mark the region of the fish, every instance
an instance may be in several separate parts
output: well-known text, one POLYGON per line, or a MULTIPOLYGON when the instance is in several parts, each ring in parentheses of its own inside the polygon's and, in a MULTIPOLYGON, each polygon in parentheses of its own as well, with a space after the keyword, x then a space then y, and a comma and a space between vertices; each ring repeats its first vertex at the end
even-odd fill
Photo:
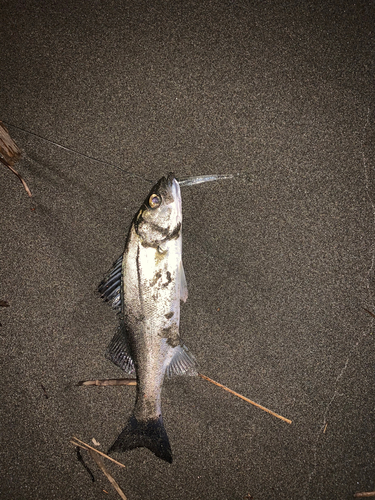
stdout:
POLYGON ((113 309, 118 311, 120 319, 119 326, 107 349, 106 356, 129 375, 137 379, 135 407, 124 428, 107 452, 122 452, 139 447, 148 448, 158 457, 169 463, 173 461, 170 443, 163 421, 161 405, 161 395, 164 378, 179 375, 197 376, 197 361, 188 349, 181 341, 179 329, 180 315, 180 303, 187 301, 188 293, 182 258, 182 202, 179 182, 172 172, 158 181, 153 187, 133 220, 128 233, 124 251, 99 286, 99 291, 103 299, 111 303, 113 309))

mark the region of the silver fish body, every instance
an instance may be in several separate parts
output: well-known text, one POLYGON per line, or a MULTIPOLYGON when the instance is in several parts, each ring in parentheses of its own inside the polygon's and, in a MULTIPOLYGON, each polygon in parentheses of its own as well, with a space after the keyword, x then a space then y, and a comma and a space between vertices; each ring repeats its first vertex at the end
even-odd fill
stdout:
POLYGON ((181 345, 179 333, 180 309, 180 300, 187 300, 187 288, 182 262, 182 212, 180 186, 172 173, 161 179, 152 189, 133 221, 128 236, 123 256, 117 261, 109 274, 98 288, 104 298, 113 302, 111 306, 121 311, 120 326, 107 350, 107 357, 128 373, 137 375, 137 393, 134 411, 127 424, 109 451, 123 451, 142 446, 147 447, 159 457, 172 463, 172 454, 167 434, 163 423, 161 407, 161 394, 164 377, 180 374, 196 375, 196 362, 185 346, 181 345))

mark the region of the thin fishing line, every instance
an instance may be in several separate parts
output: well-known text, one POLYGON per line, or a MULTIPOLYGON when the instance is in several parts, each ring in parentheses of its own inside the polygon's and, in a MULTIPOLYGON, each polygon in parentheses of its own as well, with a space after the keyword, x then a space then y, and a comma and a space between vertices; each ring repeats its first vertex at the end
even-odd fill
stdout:
POLYGON ((90 160, 106 165, 110 166, 119 170, 127 174, 127 175, 131 175, 142 179, 153 185, 154 181, 145 178, 138 174, 131 172, 127 171, 116 165, 110 163, 103 160, 98 159, 77 151, 66 147, 51 140, 37 134, 24 129, 20 127, 5 121, 2 122, 9 127, 12 127, 21 131, 27 134, 31 135, 47 142, 62 149, 90 160))

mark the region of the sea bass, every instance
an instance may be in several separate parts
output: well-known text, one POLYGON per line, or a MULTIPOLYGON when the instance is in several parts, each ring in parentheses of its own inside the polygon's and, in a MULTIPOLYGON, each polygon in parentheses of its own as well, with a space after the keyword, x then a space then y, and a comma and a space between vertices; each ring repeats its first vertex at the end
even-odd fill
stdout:
POLYGON ((112 446, 109 451, 124 451, 139 447, 149 448, 155 455, 171 463, 172 454, 168 436, 163 423, 161 405, 161 393, 164 376, 183 375, 196 375, 196 361, 185 346, 180 343, 179 329, 180 313, 180 301, 186 301, 188 295, 186 281, 182 262, 182 209, 180 186, 174 175, 170 174, 166 177, 162 177, 152 189, 132 222, 127 239, 124 253, 117 261, 99 288, 103 298, 111 302, 113 308, 120 311, 120 325, 108 348, 106 356, 126 372, 137 377, 137 391, 134 411, 127 424, 112 446))

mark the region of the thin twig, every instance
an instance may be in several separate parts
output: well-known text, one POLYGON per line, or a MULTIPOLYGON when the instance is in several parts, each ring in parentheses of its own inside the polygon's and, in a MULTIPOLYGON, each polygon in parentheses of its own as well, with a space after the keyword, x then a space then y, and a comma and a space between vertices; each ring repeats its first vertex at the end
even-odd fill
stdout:
POLYGON ((118 462, 112 458, 98 450, 97 450, 74 436, 73 437, 72 439, 74 439, 78 442, 69 441, 76 446, 80 446, 81 448, 94 450, 96 452, 106 458, 110 460, 120 466, 124 468, 125 468, 125 465, 119 462, 118 462))
POLYGON ((135 386, 136 384, 136 380, 134 379, 105 379, 103 380, 94 380, 82 381, 78 382, 77 386, 135 386))
POLYGON ((374 497, 375 497, 375 491, 371 492, 361 492, 354 494, 354 497, 357 498, 374 497))
POLYGON ((262 406, 243 396, 236 392, 217 382, 202 374, 198 373, 199 376, 204 379, 214 384, 231 393, 240 398, 262 410, 267 412, 272 415, 290 424, 292 423, 292 421, 262 406))
POLYGON ((18 177, 22 184, 23 184, 24 188, 29 196, 30 197, 32 197, 32 194, 29 188, 24 180, 18 172, 4 160, 0 157, 0 161, 6 166, 18 177))
POLYGON ((375 314, 370 311, 367 309, 363 307, 361 308, 363 309, 373 317, 375 318, 375 314))
POLYGON ((44 384, 40 384, 41 387, 43 391, 45 398, 48 399, 49 397, 49 396, 44 386, 42 385, 44 384))
POLYGON ((89 452, 91 456, 94 460, 103 473, 108 479, 114 488, 123 500, 127 500, 126 496, 125 495, 118 484, 112 476, 106 469, 102 460, 97 450, 90 449, 89 452))

